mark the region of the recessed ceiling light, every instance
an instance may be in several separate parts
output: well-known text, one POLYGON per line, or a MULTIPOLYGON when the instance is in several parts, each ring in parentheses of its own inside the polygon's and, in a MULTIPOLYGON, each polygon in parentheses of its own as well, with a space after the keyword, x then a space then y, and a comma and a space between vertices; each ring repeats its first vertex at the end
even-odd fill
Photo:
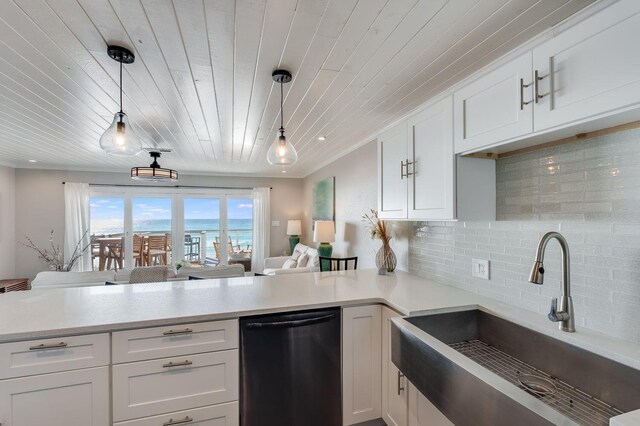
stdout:
POLYGON ((282 170, 282 173, 286 173, 287 171, 286 170, 282 170))
POLYGON ((319 141, 323 141, 327 139, 326 138, 325 136, 321 136, 317 138, 319 141))
POLYGON ((27 161, 31 163, 36 163, 37 161, 38 160, 31 159, 27 161))

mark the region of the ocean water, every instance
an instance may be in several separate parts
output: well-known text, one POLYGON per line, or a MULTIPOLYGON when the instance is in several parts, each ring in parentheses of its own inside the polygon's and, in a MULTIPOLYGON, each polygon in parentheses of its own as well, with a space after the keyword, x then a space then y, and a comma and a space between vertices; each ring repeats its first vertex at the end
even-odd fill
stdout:
MULTIPOLYGON (((220 224, 218 219, 185 219, 185 233, 197 237, 201 237, 201 231, 206 231, 207 251, 207 257, 215 257, 214 243, 220 232, 220 224)), ((228 234, 231 238, 234 245, 239 245, 242 250, 252 245, 252 219, 228 219, 228 234)), ((166 233, 171 232, 171 220, 167 219, 154 219, 150 220, 133 220, 133 229, 134 233, 166 233)), ((105 235, 122 234, 124 231, 124 224, 122 220, 91 220, 91 235, 105 235)))

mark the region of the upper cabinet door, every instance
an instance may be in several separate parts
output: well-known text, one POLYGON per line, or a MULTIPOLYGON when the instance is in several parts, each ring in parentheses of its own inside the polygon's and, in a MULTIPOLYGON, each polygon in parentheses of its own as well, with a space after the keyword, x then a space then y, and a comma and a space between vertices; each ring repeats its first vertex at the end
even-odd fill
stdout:
POLYGON ((533 132, 533 103, 532 66, 531 51, 524 55, 483 76, 454 93, 455 147, 455 153, 466 152, 533 132))
POLYGON ((409 199, 408 219, 435 219, 455 219, 455 156, 453 150, 453 133, 452 100, 450 96, 432 105, 408 119, 409 161, 408 171, 409 177, 409 199))
POLYGON ((406 174, 407 146, 407 137, 406 122, 383 133, 378 139, 378 205, 379 217, 387 219, 392 219, 407 218, 407 181, 406 174))
POLYGON ((637 105, 640 101, 640 45, 640 3, 636 0, 621 0, 555 37, 537 48, 533 52, 533 65, 538 74, 538 101, 535 107, 535 131, 541 130, 600 115, 637 105))

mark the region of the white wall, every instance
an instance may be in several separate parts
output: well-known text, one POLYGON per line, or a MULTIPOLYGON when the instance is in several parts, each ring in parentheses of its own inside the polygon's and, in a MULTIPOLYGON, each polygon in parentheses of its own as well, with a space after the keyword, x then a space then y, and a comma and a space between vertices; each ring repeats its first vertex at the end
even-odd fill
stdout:
MULTIPOLYGON (((63 181, 114 184, 132 184, 131 179, 124 173, 87 172, 27 169, 16 169, 15 174, 16 197, 15 202, 16 211, 20 213, 15 220, 16 236, 22 241, 25 235, 30 236, 37 245, 47 246, 50 231, 55 230, 58 242, 62 245, 64 230, 64 190, 63 181)), ((302 216, 302 179, 225 177, 180 175, 179 185, 192 185, 216 187, 260 187, 271 186, 271 220, 280 220, 281 227, 271 227, 271 255, 279 255, 289 247, 285 221, 302 216)), ((20 276, 33 277, 40 271, 46 268, 45 264, 37 259, 34 253, 18 244, 16 252, 15 271, 20 276)))
MULTIPOLYGON (((381 246, 380 240, 371 240, 369 232, 362 220, 362 215, 369 212, 371 208, 377 208, 377 142, 373 141, 304 178, 303 185, 304 208, 302 241, 306 244, 315 247, 319 244, 313 242, 312 223, 313 184, 328 177, 335 176, 335 200, 336 242, 332 244, 334 257, 358 256, 358 269, 375 267, 375 253, 381 246)), ((398 269, 408 270, 408 239, 407 234, 408 226, 406 222, 391 222, 393 238, 391 244, 398 258, 398 269)))
POLYGON ((15 278, 15 242, 16 238, 15 227, 15 169, 8 167, 0 166, 0 279, 15 278))

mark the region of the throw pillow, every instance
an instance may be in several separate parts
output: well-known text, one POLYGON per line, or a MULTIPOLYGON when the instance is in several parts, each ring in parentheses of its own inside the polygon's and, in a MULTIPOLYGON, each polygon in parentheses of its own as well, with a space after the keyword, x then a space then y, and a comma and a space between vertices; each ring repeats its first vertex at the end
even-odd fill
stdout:
POLYGON ((302 253, 298 250, 294 250, 294 251, 291 256, 291 258, 293 261, 297 262, 302 253))
POLYGON ((308 254, 304 253, 298 258, 297 267, 300 268, 306 267, 309 260, 309 258, 308 254))
POLYGON ((282 269, 290 269, 295 268, 297 267, 297 263, 295 260, 291 259, 287 259, 284 264, 283 263, 282 269))

